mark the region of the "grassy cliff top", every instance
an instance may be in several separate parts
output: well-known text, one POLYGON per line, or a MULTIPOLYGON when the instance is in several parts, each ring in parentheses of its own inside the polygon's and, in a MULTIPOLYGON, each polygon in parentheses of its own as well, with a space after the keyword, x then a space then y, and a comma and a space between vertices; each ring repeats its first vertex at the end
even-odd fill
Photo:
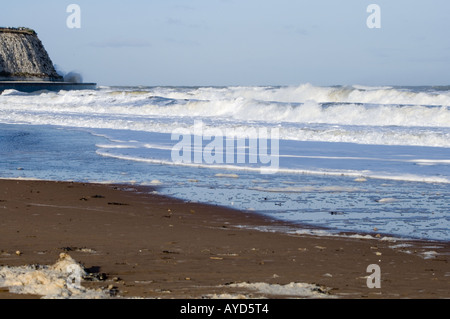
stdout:
POLYGON ((14 27, 0 27, 0 33, 6 33, 4 32, 11 33, 21 33, 35 35, 37 34, 36 31, 30 28, 22 27, 12 28, 14 27))

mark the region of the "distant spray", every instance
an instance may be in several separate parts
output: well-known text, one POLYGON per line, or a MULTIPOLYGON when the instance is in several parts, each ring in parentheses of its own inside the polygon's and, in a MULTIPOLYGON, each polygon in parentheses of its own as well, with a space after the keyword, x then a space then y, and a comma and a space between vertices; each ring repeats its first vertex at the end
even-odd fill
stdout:
POLYGON ((81 74, 77 72, 73 71, 71 71, 67 73, 61 69, 58 65, 55 65, 55 68, 58 74, 63 77, 64 81, 64 82, 77 83, 81 83, 83 82, 83 78, 81 74))
POLYGON ((78 83, 82 83, 83 81, 82 75, 76 72, 72 72, 74 71, 70 72, 65 75, 64 76, 64 80, 65 82, 78 83))

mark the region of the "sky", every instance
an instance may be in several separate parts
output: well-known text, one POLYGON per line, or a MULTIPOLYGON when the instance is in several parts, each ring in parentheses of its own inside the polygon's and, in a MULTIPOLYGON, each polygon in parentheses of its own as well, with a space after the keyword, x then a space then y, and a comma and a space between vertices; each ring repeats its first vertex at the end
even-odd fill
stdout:
POLYGON ((0 13, 0 26, 25 26, 35 29, 54 63, 63 72, 80 72, 85 82, 95 82, 101 85, 191 86, 268 85, 297 85, 308 83, 315 85, 450 85, 450 1, 444 0, 242 0, 72 0, 15 0, 2 3, 0 13), (71 3, 80 7, 80 28, 69 28, 67 22, 73 13, 66 10, 71 3), (368 28, 367 21, 374 12, 366 11, 371 4, 378 4, 380 28, 368 28))

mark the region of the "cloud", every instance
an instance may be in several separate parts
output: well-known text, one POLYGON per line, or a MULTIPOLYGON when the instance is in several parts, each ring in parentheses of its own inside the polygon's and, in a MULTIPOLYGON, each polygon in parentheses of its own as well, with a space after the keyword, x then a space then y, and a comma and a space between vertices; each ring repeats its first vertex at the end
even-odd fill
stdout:
POLYGON ((190 5, 182 4, 177 4, 179 5, 175 5, 174 4, 173 9, 183 11, 195 11, 196 9, 196 8, 190 5))
POLYGON ((185 39, 170 37, 166 37, 164 40, 166 43, 178 45, 183 46, 187 46, 191 47, 200 46, 201 44, 201 43, 195 40, 185 39))
POLYGON ((202 29, 208 30, 206 29, 208 29, 207 25, 204 22, 200 21, 195 22, 197 23, 186 22, 181 19, 169 17, 165 20, 168 25, 182 28, 202 29))
POLYGON ((151 47, 152 45, 150 41, 144 39, 128 38, 112 38, 114 39, 110 39, 103 41, 90 42, 90 46, 101 48, 134 48, 151 47))
POLYGON ((291 25, 285 25, 283 28, 285 32, 296 35, 305 36, 309 35, 309 33, 308 29, 294 25, 290 24, 291 25))

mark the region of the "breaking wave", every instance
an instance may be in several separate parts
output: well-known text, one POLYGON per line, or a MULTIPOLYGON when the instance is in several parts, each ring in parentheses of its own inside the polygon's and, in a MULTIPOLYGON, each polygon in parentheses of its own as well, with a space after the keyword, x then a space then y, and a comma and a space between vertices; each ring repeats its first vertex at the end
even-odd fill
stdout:
POLYGON ((96 91, 63 91, 56 93, 26 94, 10 90, 3 92, 0 101, 0 123, 22 123, 38 125, 55 125, 88 128, 122 129, 151 132, 170 133, 174 127, 189 127, 194 119, 204 119, 210 128, 245 130, 256 126, 281 127, 280 138, 294 140, 344 142, 368 144, 407 145, 450 147, 450 87, 405 88, 352 86, 348 87, 320 87, 307 84, 294 87, 199 87, 195 88, 145 87, 120 88, 104 87, 96 91))

